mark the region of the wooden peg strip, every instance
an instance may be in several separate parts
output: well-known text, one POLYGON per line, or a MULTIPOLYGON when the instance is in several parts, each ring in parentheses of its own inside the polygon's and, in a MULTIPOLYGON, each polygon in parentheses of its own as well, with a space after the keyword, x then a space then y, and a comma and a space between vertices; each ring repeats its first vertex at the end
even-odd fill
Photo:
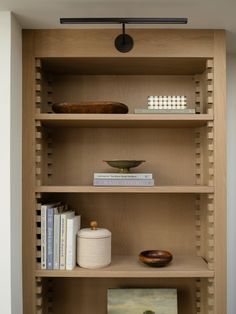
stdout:
POLYGON ((209 115, 213 115, 213 108, 208 108, 207 112, 209 115))
POLYGON ((208 222, 211 224, 215 223, 214 222, 214 217, 211 213, 211 215, 208 215, 208 222))
POLYGON ((209 104, 213 104, 213 96, 208 96, 207 99, 207 103, 209 104))
POLYGON ((213 60, 214 59, 208 59, 206 63, 206 68, 209 69, 209 68, 212 69, 213 67, 213 63, 214 65, 213 60))
POLYGON ((214 295, 215 290, 214 292, 214 287, 211 283, 210 285, 208 285, 207 291, 209 295, 214 295))
POLYGON ((36 193, 36 199, 41 199, 42 198, 42 194, 40 193, 36 193))
POLYGON ((214 194, 210 193, 212 194, 207 194, 208 201, 211 200, 213 201, 214 199, 214 194))
POLYGON ((214 169, 213 168, 209 168, 208 171, 209 176, 214 176, 214 169))
POLYGON ((213 79, 213 73, 212 72, 208 72, 207 75, 207 79, 208 81, 212 81, 213 79))
POLYGON ((208 235, 213 236, 214 234, 214 228, 213 227, 209 227, 208 230, 208 235))
POLYGON ((42 158, 41 155, 36 155, 36 157, 35 158, 37 159, 35 159, 36 163, 41 163, 42 162, 42 158))
POLYGON ((41 258, 41 250, 39 251, 38 249, 36 252, 36 258, 39 259, 41 258))
POLYGON ((214 284, 214 280, 213 278, 209 278, 207 281, 207 312, 209 314, 214 314, 214 303, 215 293, 214 284))
POLYGON ((208 162, 210 163, 214 163, 214 156, 213 155, 209 155, 208 158, 208 162))
POLYGON ((36 143, 36 151, 41 151, 42 150, 42 146, 41 143, 36 143))
POLYGON ((36 95, 36 100, 35 98, 36 104, 41 104, 42 103, 42 99, 40 95, 36 95))
POLYGON ((36 245, 38 248, 39 246, 41 251, 41 240, 42 239, 37 239, 36 241, 36 245))
POLYGON ((42 282, 42 278, 40 277, 36 277, 36 281, 37 283, 41 283, 42 282))
POLYGON ((43 185, 42 184, 42 180, 38 179, 36 181, 36 185, 39 186, 43 185))
POLYGON ((214 151, 214 145, 212 141, 208 144, 207 148, 209 152, 210 150, 211 152, 214 151))
POLYGON ((209 92, 213 92, 213 84, 212 83, 208 83, 207 88, 208 93, 209 92))
POLYGON ((214 247, 214 239, 212 238, 213 239, 209 239, 208 242, 208 246, 210 247, 214 247))
POLYGON ((41 68, 42 64, 41 63, 41 59, 37 58, 35 62, 36 69, 37 68, 41 68))
POLYGON ((214 299, 212 297, 208 297, 208 305, 209 307, 213 307, 214 305, 214 299))
POLYGON ((195 302, 196 309, 196 313, 201 313, 202 304, 200 303, 202 303, 201 300, 201 280, 199 279, 198 278, 195 282, 195 286, 196 286, 195 290, 196 304, 195 302))
POLYGON ((201 84, 201 79, 199 75, 195 75, 195 107, 196 113, 201 113, 202 100, 201 93, 201 89, 200 82, 201 84))
POLYGON ((43 286, 36 283, 36 294, 42 294, 42 289, 43 291, 42 287, 43 286))
POLYGON ((36 72, 36 80, 41 81, 42 77, 41 72, 37 71, 39 72, 36 72))
POLYGON ((41 92, 41 84, 37 83, 35 88, 36 92, 41 92))
POLYGON ((36 127, 37 128, 43 127, 42 126, 41 121, 37 120, 36 121, 35 125, 36 127))

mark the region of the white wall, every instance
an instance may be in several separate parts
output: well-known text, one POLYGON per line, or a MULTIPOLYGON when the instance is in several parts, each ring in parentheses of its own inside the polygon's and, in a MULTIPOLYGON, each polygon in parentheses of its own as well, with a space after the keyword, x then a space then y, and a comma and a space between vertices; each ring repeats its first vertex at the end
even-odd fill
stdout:
POLYGON ((11 142, 10 150, 11 160, 10 158, 11 168, 10 178, 11 186, 11 277, 11 294, 12 314, 22 314, 22 235, 22 210, 21 206, 22 202, 22 43, 21 28, 16 20, 14 16, 12 16, 11 21, 11 105, 10 136, 11 142))
POLYGON ((228 103, 228 117, 227 115, 228 123, 227 127, 228 137, 227 142, 228 167, 227 171, 228 179, 227 185, 228 195, 228 314, 236 314, 236 246, 236 54, 232 55, 227 55, 227 81, 228 103))
POLYGON ((21 70, 21 30, 14 17, 7 11, 0 13, 0 116, 1 120, 0 127, 0 145, 1 149, 0 158, 0 173, 1 177, 0 184, 1 197, 0 206, 0 246, 1 250, 0 259, 0 276, 1 280, 0 289, 0 312, 4 314, 22 314, 22 282, 21 275, 22 271, 21 254, 21 216, 22 212, 21 205, 21 141, 22 143, 21 134, 21 109, 22 105, 21 86, 22 77, 21 70))

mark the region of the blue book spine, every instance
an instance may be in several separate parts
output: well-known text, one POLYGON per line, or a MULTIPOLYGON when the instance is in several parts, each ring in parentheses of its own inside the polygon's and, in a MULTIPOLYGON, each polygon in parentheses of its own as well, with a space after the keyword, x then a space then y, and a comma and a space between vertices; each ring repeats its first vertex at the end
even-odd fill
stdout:
POLYGON ((47 269, 53 269, 53 248, 54 228, 54 208, 48 208, 47 213, 47 269))

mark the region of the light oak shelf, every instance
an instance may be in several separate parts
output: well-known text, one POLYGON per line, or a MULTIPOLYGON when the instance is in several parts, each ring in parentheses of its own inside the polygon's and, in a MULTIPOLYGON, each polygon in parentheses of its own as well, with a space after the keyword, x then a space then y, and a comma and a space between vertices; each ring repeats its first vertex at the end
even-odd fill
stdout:
POLYGON ((210 277, 214 277, 214 271, 208 269, 207 263, 200 257, 190 256, 178 256, 174 257, 172 263, 167 266, 163 268, 153 268, 146 265, 142 264, 138 261, 136 256, 114 256, 112 259, 112 263, 107 267, 99 269, 89 270, 91 269, 85 269, 78 267, 71 271, 61 270, 42 270, 40 269, 36 270, 35 275, 37 277, 70 277, 105 278, 114 278, 118 277, 135 278, 191 278, 210 277))
POLYGON ((165 186, 143 187, 113 187, 82 186, 38 186, 34 189, 36 193, 154 193, 152 194, 159 193, 214 193, 214 187, 199 185, 193 186, 165 186))
POLYGON ((188 128, 205 126, 207 122, 213 120, 213 116, 210 114, 141 114, 57 114, 44 113, 40 114, 36 114, 35 119, 42 122, 42 125, 48 126, 65 127, 100 127, 121 128, 125 127, 130 128, 142 128, 165 127, 169 127, 176 128, 174 127, 188 128))

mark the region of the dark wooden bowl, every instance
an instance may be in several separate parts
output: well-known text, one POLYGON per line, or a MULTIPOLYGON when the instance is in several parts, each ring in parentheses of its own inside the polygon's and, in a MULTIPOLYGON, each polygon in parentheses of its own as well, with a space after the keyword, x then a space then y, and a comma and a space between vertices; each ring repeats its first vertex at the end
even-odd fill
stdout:
POLYGON ((82 113, 80 114, 87 113, 110 113, 117 114, 128 113, 128 107, 124 104, 116 102, 106 101, 93 101, 95 102, 90 101, 90 102, 68 103, 57 103, 52 105, 52 110, 56 113, 82 113))
POLYGON ((149 266, 154 267, 163 267, 167 265, 172 261, 173 257, 171 253, 167 251, 161 250, 146 250, 148 251, 144 251, 139 254, 139 260, 149 266))

